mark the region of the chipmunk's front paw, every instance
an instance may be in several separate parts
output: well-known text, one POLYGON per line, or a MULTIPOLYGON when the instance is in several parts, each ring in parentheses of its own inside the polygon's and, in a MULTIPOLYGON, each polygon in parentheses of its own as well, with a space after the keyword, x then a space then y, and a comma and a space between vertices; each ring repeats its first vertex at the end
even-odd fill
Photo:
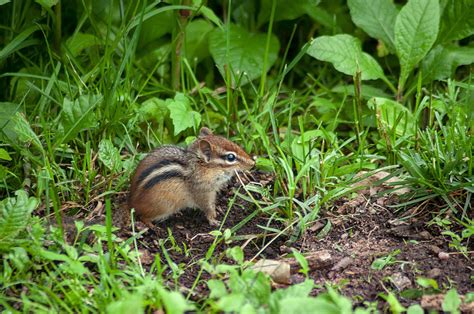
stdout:
POLYGON ((216 227, 220 225, 220 221, 214 218, 208 218, 208 221, 210 225, 216 227))

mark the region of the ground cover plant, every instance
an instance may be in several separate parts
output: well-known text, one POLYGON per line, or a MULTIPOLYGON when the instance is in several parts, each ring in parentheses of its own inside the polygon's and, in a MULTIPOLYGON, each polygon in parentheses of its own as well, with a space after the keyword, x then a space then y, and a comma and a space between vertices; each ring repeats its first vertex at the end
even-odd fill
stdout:
POLYGON ((118 1, 0 0, 0 309, 9 312, 145 312, 348 313, 445 311, 454 313, 474 311, 473 212, 474 85, 471 65, 474 61, 474 3, 469 0, 339 0, 118 1), (220 227, 210 227, 201 213, 190 208, 150 228, 136 221, 122 225, 118 216, 125 208, 130 176, 140 159, 153 148, 165 144, 186 145, 193 141, 203 125, 231 139, 258 157, 256 170, 239 176, 218 196, 220 227))

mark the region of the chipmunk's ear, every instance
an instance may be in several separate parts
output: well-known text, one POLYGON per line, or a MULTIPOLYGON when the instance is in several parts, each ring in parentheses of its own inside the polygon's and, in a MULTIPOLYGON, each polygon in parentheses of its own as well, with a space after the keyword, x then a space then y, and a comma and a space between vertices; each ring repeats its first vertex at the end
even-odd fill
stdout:
POLYGON ((199 137, 203 137, 208 136, 213 134, 211 130, 206 127, 202 127, 200 130, 199 137))
POLYGON ((212 148, 210 143, 206 140, 201 139, 200 141, 199 139, 199 155, 201 155, 206 162, 209 162, 211 158, 212 152, 212 148))

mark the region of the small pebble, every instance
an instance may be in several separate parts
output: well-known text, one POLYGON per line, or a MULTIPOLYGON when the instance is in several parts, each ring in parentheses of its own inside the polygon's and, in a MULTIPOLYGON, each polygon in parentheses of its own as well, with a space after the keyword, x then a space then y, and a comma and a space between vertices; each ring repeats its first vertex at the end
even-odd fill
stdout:
POLYGON ((442 260, 446 260, 449 259, 449 254, 445 252, 439 252, 438 254, 438 258, 442 260))
POLYGON ((435 268, 431 269, 431 270, 427 272, 426 276, 429 278, 435 279, 439 277, 440 277, 441 273, 441 269, 437 268, 435 268))

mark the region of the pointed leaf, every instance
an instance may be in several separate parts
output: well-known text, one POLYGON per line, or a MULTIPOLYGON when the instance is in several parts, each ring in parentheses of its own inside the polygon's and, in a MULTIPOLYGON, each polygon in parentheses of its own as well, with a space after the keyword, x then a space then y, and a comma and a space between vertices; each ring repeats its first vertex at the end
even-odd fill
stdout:
POLYGON ((462 39, 474 34, 474 1, 470 0, 447 0, 446 6, 445 6, 441 20, 440 31, 438 42, 443 43, 453 40, 457 40, 462 39))
MULTIPOLYGON (((267 34, 261 33, 252 33, 239 26, 231 25, 229 27, 230 31, 217 29, 211 32, 209 40, 209 46, 211 54, 222 76, 226 78, 226 68, 231 71, 232 77, 232 83, 235 87, 236 84, 243 85, 261 76, 264 70, 263 68, 265 55, 265 45, 267 38, 267 34)), ((268 71, 275 62, 277 58, 280 44, 276 36, 272 34, 270 41, 270 47, 267 59, 265 71, 268 71)))
POLYGON ((170 116, 173 122, 174 130, 174 135, 177 135, 183 131, 189 128, 197 128, 201 121, 201 115, 197 112, 192 110, 189 103, 189 99, 185 95, 181 93, 177 93, 173 100, 168 100, 168 108, 170 112, 170 116))
POLYGON ((384 74, 382 69, 376 60, 368 54, 362 51, 360 41, 356 38, 350 35, 344 34, 332 36, 321 36, 312 41, 307 53, 318 60, 331 62, 336 69, 341 72, 348 75, 354 76, 358 70, 360 71, 362 80, 369 80, 383 78, 384 74))
POLYGON ((66 142, 76 137, 78 133, 84 130, 96 127, 97 125, 97 119, 93 110, 102 100, 102 96, 90 94, 88 95, 81 95, 79 98, 72 101, 67 98, 64 99, 62 107, 60 130, 63 134, 62 142, 66 142))
POLYGON ((391 51, 395 51, 394 34, 395 23, 398 11, 392 0, 379 0, 375 1, 369 0, 349 0, 348 3, 352 19, 354 23, 372 37, 382 40, 388 47, 391 51))
POLYGON ((397 17, 395 25, 395 44, 400 61, 401 71, 399 85, 402 90, 408 77, 417 64, 424 58, 431 48, 435 41, 438 33, 439 25, 440 12, 438 0, 410 0, 401 10, 397 17))

